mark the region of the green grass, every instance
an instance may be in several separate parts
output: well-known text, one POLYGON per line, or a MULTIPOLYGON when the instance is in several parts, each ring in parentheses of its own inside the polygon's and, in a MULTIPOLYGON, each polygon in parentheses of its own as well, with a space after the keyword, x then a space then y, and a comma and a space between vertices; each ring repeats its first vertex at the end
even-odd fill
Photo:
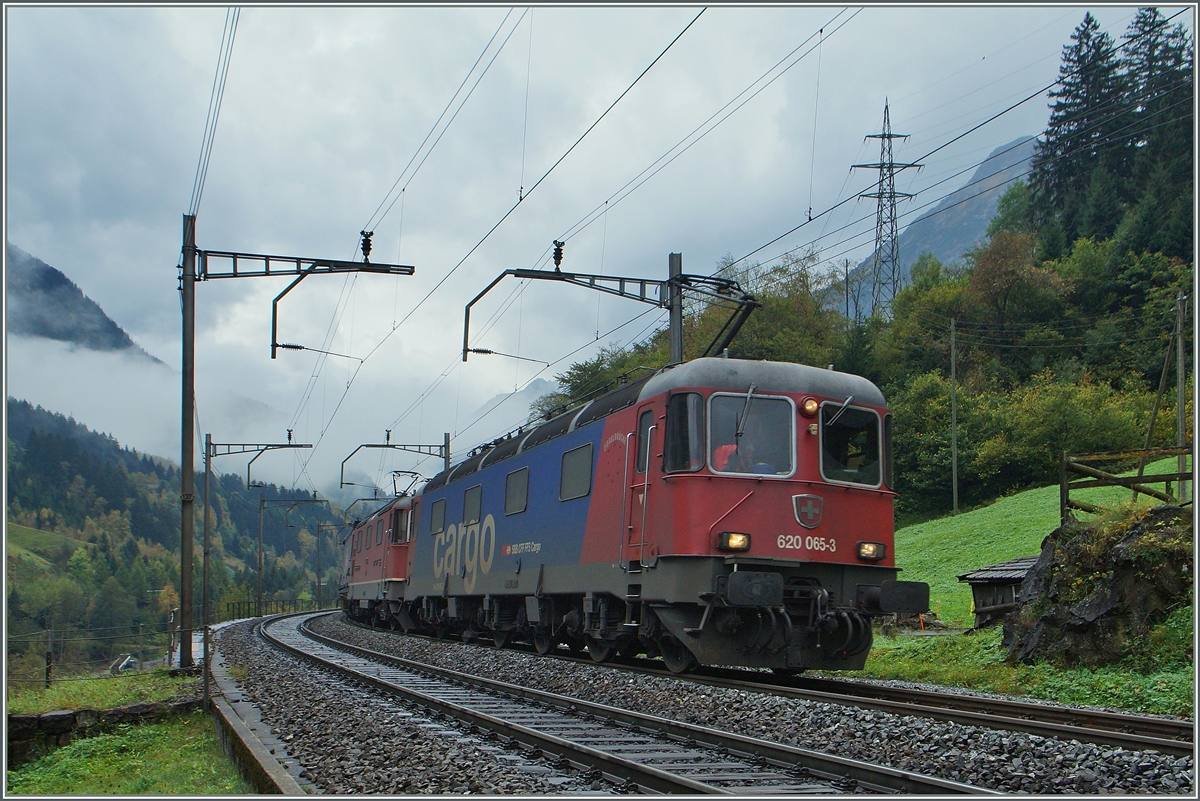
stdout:
POLYGON ((127 674, 117 677, 92 680, 65 681, 52 683, 50 689, 37 685, 9 683, 7 691, 7 712, 14 714, 38 714, 49 711, 69 709, 106 709, 138 702, 167 701, 194 687, 198 680, 193 677, 171 677, 165 670, 141 674, 127 674))
POLYGON ((52 565, 49 560, 11 541, 6 544, 6 553, 10 577, 19 577, 30 578, 35 577, 51 569, 52 565))
MULTIPOLYGON (((1191 648, 1193 631, 1192 607, 1179 608, 1151 632, 1144 647, 1120 664, 1098 669, 1066 669, 1047 664, 1005 664, 999 625, 970 635, 878 637, 863 671, 838 675, 925 682, 1051 700, 1064 703, 1113 707, 1142 712, 1192 716, 1194 711, 1194 672, 1191 648)), ((1055 485, 1021 492, 969 512, 909 526, 896 531, 897 565, 903 569, 902 578, 930 583, 931 607, 948 624, 963 627, 973 626, 972 595, 969 585, 958 582, 957 575, 987 565, 1040 553, 1042 540, 1059 526, 1059 487, 1055 485)), ((1114 509, 1130 502, 1131 492, 1128 488, 1110 487, 1073 492, 1071 498, 1114 509)), ((1176 462, 1172 459, 1146 466, 1146 474, 1172 472, 1176 462)), ((1141 496, 1141 505, 1157 503, 1141 496)), ((1079 519, 1091 519, 1090 515, 1079 513, 1079 519)))
MULTIPOLYGON (((1041 541, 1059 525, 1059 487, 1054 485, 1025 491, 1003 498, 990 505, 954 516, 950 516, 902 528, 895 533, 897 566, 903 569, 901 579, 927 582, 930 586, 930 608, 943 620, 954 626, 973 626, 972 595, 969 585, 958 582, 957 575, 980 567, 1040 553, 1041 541)), ((1132 493, 1127 488, 1105 487, 1072 492, 1071 498, 1106 507, 1116 507, 1129 502, 1132 493)), ((1169 472, 1175 469, 1173 459, 1148 465, 1145 474, 1169 472)), ((1152 503, 1144 496, 1139 496, 1142 505, 1152 503)), ((1089 515, 1078 512, 1080 519, 1089 519, 1089 515)))
POLYGON ((225 795, 252 793, 218 743, 211 718, 202 712, 198 712, 152 724, 120 726, 117 732, 78 740, 40 759, 7 771, 7 793, 38 795, 225 795))
MULTIPOLYGON (((997 628, 989 628, 970 635, 924 636, 902 635, 890 638, 878 638, 863 671, 837 674, 848 678, 861 677, 914 681, 1051 700, 1063 703, 1117 708, 1146 713, 1169 714, 1189 717, 1193 715, 1194 685, 1192 666, 1176 660, 1150 672, 1143 672, 1134 666, 1118 665, 1097 669, 1061 669, 1048 664, 1010 665, 1002 662, 1001 631, 997 628)), ((1184 618, 1189 629, 1191 617, 1188 609, 1184 618)))
POLYGON ((7 521, 5 542, 7 574, 10 582, 20 583, 35 580, 54 569, 53 559, 59 559, 65 545, 72 552, 79 547, 85 547, 85 543, 62 534, 34 529, 7 521))
POLYGON ((85 547, 87 543, 59 533, 31 528, 14 523, 6 520, 7 531, 6 536, 6 544, 10 548, 14 545, 44 557, 56 552, 65 544, 73 551, 80 547, 85 547))

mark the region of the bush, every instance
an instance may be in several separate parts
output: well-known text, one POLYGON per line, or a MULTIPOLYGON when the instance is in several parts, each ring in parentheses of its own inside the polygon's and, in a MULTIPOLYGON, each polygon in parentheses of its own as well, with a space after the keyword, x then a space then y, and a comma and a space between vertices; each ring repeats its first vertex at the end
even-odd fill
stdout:
POLYGON ((1017 487, 1054 481, 1058 476, 1058 452, 1081 453, 1124 450, 1141 447, 1152 398, 1147 394, 1134 391, 1119 392, 1104 384, 1097 384, 1086 378, 1077 383, 1061 381, 1045 370, 1027 385, 1007 394, 991 393, 980 397, 973 416, 980 437, 970 470, 976 480, 986 482, 998 493, 1017 487))

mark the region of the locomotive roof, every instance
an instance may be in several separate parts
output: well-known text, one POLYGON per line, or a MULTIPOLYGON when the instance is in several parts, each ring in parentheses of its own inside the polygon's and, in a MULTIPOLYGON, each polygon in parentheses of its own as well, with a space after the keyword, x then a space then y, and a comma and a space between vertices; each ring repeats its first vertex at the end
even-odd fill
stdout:
MULTIPOLYGON (((676 388, 694 387, 743 392, 753 383, 760 394, 785 393, 806 393, 840 400, 852 395, 856 404, 883 407, 885 402, 881 391, 869 380, 857 375, 793 363, 722 358, 699 358, 676 366, 663 368, 655 374, 617 389, 560 415, 517 437, 523 450, 571 429, 591 422, 609 413, 676 388), (592 409, 603 410, 603 414, 588 414, 592 409)), ((433 476, 416 494, 439 488, 455 478, 478 469, 492 448, 433 476)), ((518 449, 510 446, 508 456, 518 449)))
POLYGON ((682 387, 700 387, 741 392, 747 392, 750 382, 757 385, 757 392, 767 394, 775 392, 804 393, 839 399, 853 395, 855 403, 873 406, 886 406, 882 393, 871 381, 857 375, 793 363, 719 358, 699 358, 659 372, 643 386, 639 400, 682 387))
POLYGON ((395 508, 403 502, 407 501, 411 503, 413 495, 402 495, 388 500, 381 506, 363 517, 358 519, 349 527, 351 533, 358 528, 395 508))

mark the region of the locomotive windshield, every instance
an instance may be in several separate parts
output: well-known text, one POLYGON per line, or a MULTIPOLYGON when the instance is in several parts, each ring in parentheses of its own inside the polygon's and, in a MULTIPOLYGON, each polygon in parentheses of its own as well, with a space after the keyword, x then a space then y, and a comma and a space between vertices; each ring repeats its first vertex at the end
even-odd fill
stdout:
POLYGON ((761 396, 756 394, 715 394, 709 400, 709 463, 713 472, 724 473, 786 476, 793 472, 793 456, 795 452, 794 413, 792 404, 787 399, 761 396))
POLYGON ((826 480, 874 486, 879 486, 881 482, 881 470, 879 424, 879 417, 872 411, 848 407, 835 403, 826 403, 821 406, 821 473, 826 480))

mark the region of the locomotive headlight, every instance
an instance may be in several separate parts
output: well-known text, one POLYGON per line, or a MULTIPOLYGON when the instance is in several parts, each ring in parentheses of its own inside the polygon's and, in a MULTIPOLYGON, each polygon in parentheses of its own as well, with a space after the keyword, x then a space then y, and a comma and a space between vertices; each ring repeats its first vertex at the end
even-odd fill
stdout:
POLYGON ((819 408, 819 404, 817 400, 813 398, 806 398, 801 405, 801 412, 804 416, 812 418, 817 414, 819 408))
POLYGON ((886 557, 886 545, 882 543, 870 542, 858 542, 856 545, 857 554, 860 559, 871 561, 879 561, 886 557))
POLYGON ((718 544, 718 548, 722 550, 735 551, 747 551, 750 547, 751 539, 750 535, 746 533, 730 532, 724 532, 719 535, 718 544))

